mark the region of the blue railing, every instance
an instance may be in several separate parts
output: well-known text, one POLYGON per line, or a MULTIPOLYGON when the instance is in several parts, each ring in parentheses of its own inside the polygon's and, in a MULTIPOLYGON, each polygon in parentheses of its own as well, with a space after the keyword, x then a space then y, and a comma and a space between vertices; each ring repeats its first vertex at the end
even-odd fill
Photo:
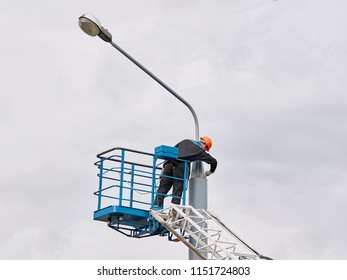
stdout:
MULTIPOLYGON (((162 174, 161 174, 163 165, 166 160, 172 160, 181 161, 175 158, 170 154, 162 153, 163 149, 156 149, 154 153, 149 153, 118 147, 101 153, 96 156, 100 159, 95 164, 98 169, 99 185, 98 189, 94 194, 98 197, 97 209, 94 213, 94 219, 107 222, 109 226, 118 231, 129 236, 136 237, 146 236, 156 234, 158 225, 154 224, 150 216, 150 209, 154 207, 154 201, 162 174)), ((175 180, 183 180, 183 191, 181 200, 181 204, 186 205, 187 175, 186 173, 183 178, 178 178, 166 176, 175 180)), ((165 201, 171 201, 172 194, 170 193, 165 196, 170 196, 165 201)), ((190 164, 186 161, 183 161, 186 167, 190 164)), ((166 147, 170 150, 172 148, 165 146, 160 147, 166 147)), ((188 168, 183 169, 188 171, 188 168)))

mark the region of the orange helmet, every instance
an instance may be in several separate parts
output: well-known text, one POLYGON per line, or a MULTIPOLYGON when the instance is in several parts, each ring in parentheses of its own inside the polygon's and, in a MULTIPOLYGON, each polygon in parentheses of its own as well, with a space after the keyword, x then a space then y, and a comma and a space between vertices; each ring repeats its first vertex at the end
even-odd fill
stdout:
POLYGON ((201 138, 200 136, 200 141, 202 141, 206 144, 207 148, 207 151, 209 151, 212 146, 212 141, 210 137, 206 136, 202 136, 201 138))

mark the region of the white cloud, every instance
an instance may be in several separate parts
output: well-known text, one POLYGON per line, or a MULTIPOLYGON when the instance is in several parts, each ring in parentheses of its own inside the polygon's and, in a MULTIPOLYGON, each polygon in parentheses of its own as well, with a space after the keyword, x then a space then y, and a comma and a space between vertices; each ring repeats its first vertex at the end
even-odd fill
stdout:
POLYGON ((0 13, 11 29, 0 28, 3 36, 0 71, 2 78, 0 100, 0 122, 2 137, 0 168, 1 197, 2 223, 6 225, 1 232, 1 259, 176 259, 187 258, 187 250, 181 243, 168 243, 164 237, 136 240, 121 236, 91 218, 96 206, 96 198, 92 195, 97 186, 96 169, 93 165, 97 153, 115 146, 122 146, 151 152, 159 144, 174 144, 183 138, 194 137, 194 124, 190 111, 114 49, 97 38, 88 37, 79 30, 76 19, 86 11, 97 15, 113 35, 116 42, 193 105, 199 117, 201 133, 210 135, 215 142, 211 152, 219 161, 218 170, 209 180, 209 207, 228 225, 263 254, 279 259, 346 259, 343 246, 346 228, 342 222, 346 211, 345 169, 346 161, 346 98, 344 93, 346 65, 345 1, 220 1, 218 5, 209 1, 147 1, 135 1, 107 1, 102 5, 88 1, 49 3, 38 1, 34 12, 28 13, 28 4, 11 1, 0 13))

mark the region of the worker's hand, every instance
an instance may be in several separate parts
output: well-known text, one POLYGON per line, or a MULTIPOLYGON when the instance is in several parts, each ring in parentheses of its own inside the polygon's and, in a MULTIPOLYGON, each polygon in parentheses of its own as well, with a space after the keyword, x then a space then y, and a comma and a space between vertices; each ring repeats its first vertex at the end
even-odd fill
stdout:
POLYGON ((205 177, 210 176, 212 174, 214 174, 210 171, 206 171, 205 173, 205 177))

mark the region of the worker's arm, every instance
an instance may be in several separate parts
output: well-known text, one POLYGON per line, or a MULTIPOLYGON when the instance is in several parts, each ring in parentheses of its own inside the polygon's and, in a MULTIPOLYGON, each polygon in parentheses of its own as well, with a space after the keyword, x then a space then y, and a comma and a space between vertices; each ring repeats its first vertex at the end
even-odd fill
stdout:
POLYGON ((205 162, 210 165, 210 170, 205 172, 209 174, 205 176, 208 176, 215 172, 215 171, 217 167, 217 160, 208 153, 206 152, 204 152, 201 157, 200 160, 205 162))

